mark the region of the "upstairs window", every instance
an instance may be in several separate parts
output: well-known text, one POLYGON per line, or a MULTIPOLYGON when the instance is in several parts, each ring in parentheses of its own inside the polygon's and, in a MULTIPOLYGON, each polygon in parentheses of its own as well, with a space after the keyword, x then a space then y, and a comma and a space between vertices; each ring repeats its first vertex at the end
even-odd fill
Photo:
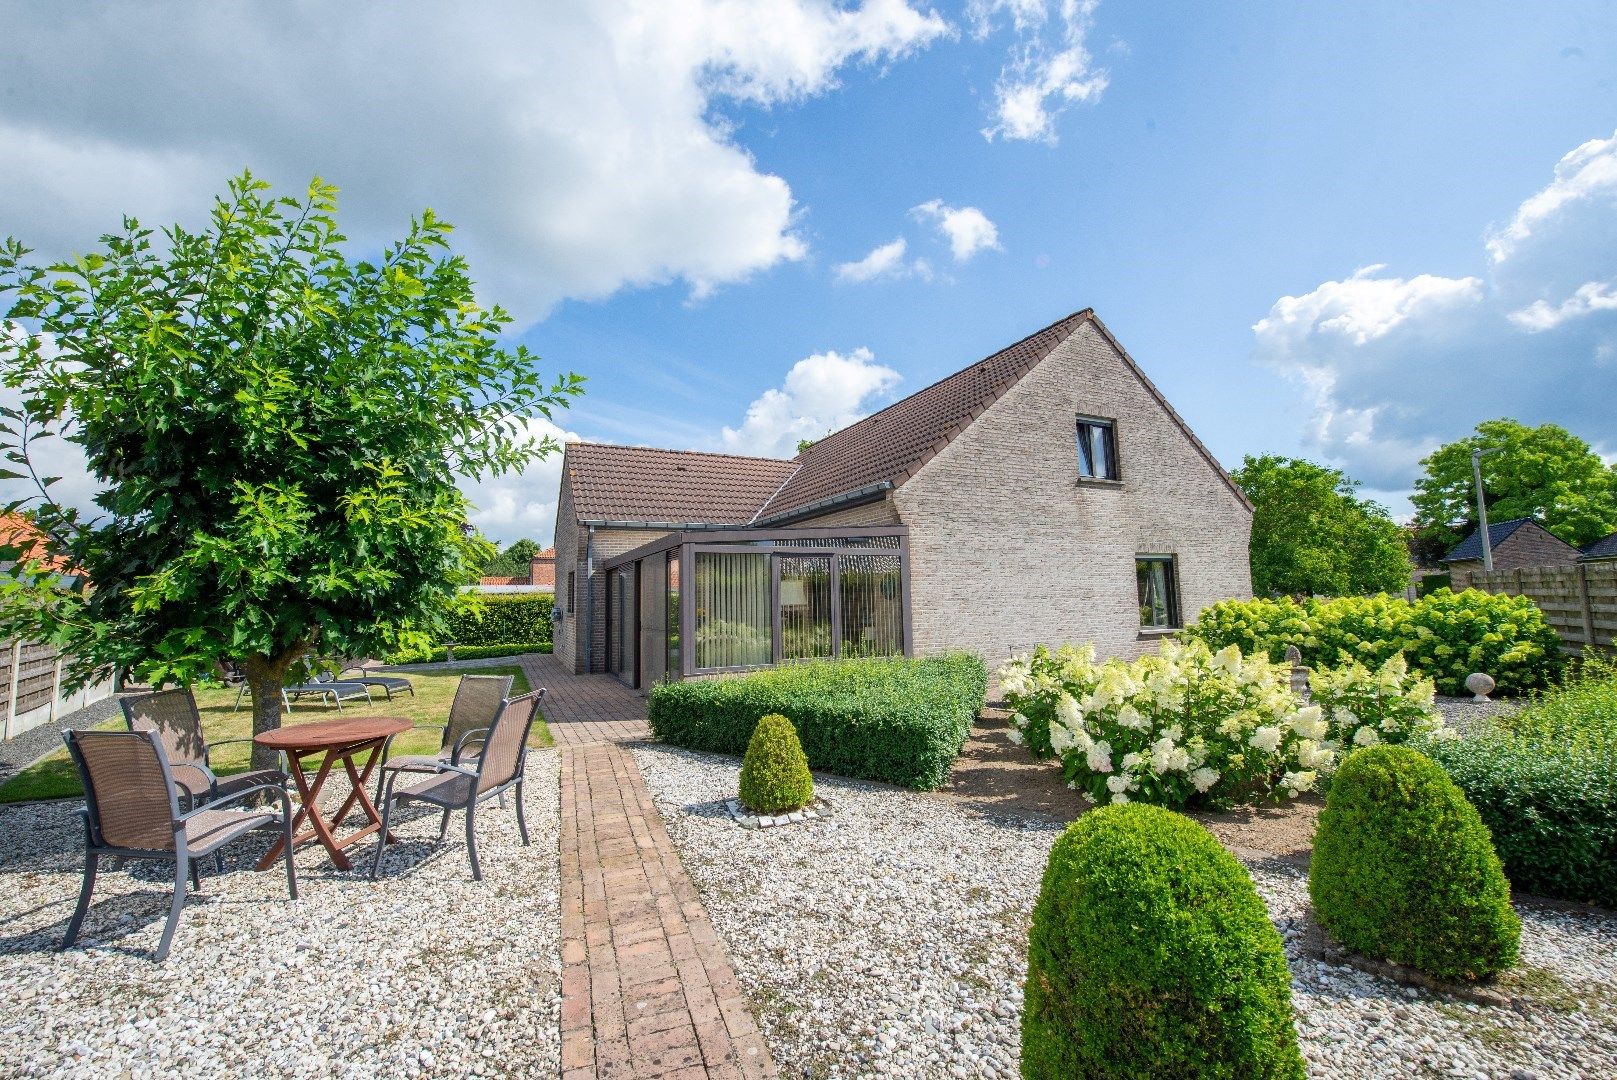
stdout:
POLYGON ((1080 416, 1077 420, 1077 451, 1080 477, 1086 479, 1118 480, 1115 426, 1113 420, 1080 416))
POLYGON ((1141 627, 1146 630, 1168 630, 1180 627, 1175 561, 1172 556, 1152 556, 1137 556, 1136 563, 1137 590, 1141 627))

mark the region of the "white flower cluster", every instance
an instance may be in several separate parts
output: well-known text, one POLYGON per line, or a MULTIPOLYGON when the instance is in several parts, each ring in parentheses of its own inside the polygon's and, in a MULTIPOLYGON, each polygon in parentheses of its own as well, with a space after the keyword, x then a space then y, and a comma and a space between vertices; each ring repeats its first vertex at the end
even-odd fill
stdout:
POLYGON ((1313 699, 1328 720, 1329 740, 1342 748, 1371 746, 1383 743, 1401 743, 1420 735, 1448 735, 1440 715, 1434 708, 1435 686, 1432 679, 1412 677, 1401 653, 1373 672, 1357 661, 1345 667, 1311 672, 1310 687, 1313 699))

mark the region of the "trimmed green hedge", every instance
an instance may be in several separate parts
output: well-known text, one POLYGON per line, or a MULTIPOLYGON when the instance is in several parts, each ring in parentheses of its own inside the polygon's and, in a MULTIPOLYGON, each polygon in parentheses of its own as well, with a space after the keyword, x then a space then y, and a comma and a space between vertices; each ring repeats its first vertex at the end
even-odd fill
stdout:
POLYGON ((1022 1076, 1031 1080, 1086 1078, 1238 1078, 1256 1080, 1301 1080, 1306 1074, 1292 1018, 1289 971, 1279 936, 1246 870, 1204 827, 1164 808, 1137 803, 1105 806, 1085 814, 1054 843, 1032 919, 1022 1031, 1022 1076))
MULTIPOLYGON (((459 661, 521 655, 531 653, 549 653, 553 650, 549 641, 485 646, 455 646, 453 659, 459 661)), ((388 662, 394 664, 407 664, 449 661, 447 646, 439 646, 429 650, 403 650, 390 656, 388 662)))
POLYGON ((791 721, 780 714, 769 714, 760 719, 748 746, 739 778, 739 797, 744 807, 757 813, 776 814, 801 808, 813 799, 813 782, 806 758, 791 721))
POLYGON ((1205 609, 1182 636, 1200 639, 1215 650, 1234 643, 1246 654, 1263 653, 1280 663, 1288 645, 1297 645, 1306 664, 1316 667, 1338 667, 1357 661, 1373 669, 1402 652, 1412 671, 1433 678, 1442 694, 1459 695, 1466 677, 1477 670, 1493 676, 1502 692, 1519 692, 1549 685, 1561 663, 1558 637, 1530 598, 1468 590, 1458 593, 1440 589, 1413 602, 1385 595, 1316 600, 1264 599, 1219 602, 1205 609))
POLYGON ((811 768, 929 791, 943 783, 984 700, 988 676, 982 658, 965 653, 918 659, 891 658, 809 661, 736 677, 663 684, 651 690, 648 709, 651 731, 666 742, 687 748, 741 756, 761 716, 777 712, 792 719, 811 768))
POLYGON ((1516 888, 1531 893, 1617 908, 1617 664, 1590 661, 1581 675, 1536 699, 1519 714, 1478 730, 1462 739, 1433 742, 1425 748, 1459 786, 1489 828, 1508 877, 1516 888))
POLYGON ((447 641, 466 646, 491 646, 518 643, 543 643, 548 646, 552 640, 551 615, 555 597, 546 593, 523 594, 481 594, 474 600, 462 599, 451 614, 447 641))
POLYGON ((1485 979, 1517 961, 1521 924, 1510 903, 1510 889, 1488 831, 1478 813, 1444 771, 1429 758, 1406 746, 1380 745, 1350 752, 1335 776, 1318 825, 1309 878, 1310 896, 1320 925, 1348 947, 1366 955, 1406 964, 1445 980, 1485 979))

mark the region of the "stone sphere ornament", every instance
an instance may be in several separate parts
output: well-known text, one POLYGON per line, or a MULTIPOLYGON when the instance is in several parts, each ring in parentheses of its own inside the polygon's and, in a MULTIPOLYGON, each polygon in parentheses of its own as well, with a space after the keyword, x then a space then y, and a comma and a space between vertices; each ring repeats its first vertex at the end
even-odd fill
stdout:
POLYGON ((1496 688, 1496 681, 1490 676, 1484 673, 1477 672, 1468 676, 1465 682, 1465 687, 1474 694, 1473 702, 1486 702, 1490 701, 1489 694, 1496 688))

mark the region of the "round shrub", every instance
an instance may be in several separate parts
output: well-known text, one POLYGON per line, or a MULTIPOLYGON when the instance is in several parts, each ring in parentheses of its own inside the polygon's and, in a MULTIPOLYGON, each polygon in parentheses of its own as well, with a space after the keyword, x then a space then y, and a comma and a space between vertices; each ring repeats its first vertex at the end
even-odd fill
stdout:
POLYGON ((813 783, 807 760, 792 722, 781 714, 767 714, 758 721, 746 751, 740 776, 740 797, 744 807, 760 813, 772 814, 799 809, 813 798, 813 783))
POLYGON ((1102 807, 1080 817, 1054 844, 1033 917, 1022 1029, 1022 1076, 1036 1080, 1125 1077, 1300 1078, 1306 1074, 1292 1020, 1290 977, 1280 940, 1246 871, 1203 827, 1166 809, 1136 803, 1102 807))
POLYGON ((1482 979, 1516 963, 1521 923, 1511 907, 1509 887, 1488 831, 1477 812, 1445 772, 1429 758, 1405 746, 1380 745, 1349 753, 1338 771, 1319 821, 1308 886, 1319 923, 1343 944, 1363 954, 1406 964, 1445 980, 1482 979))

